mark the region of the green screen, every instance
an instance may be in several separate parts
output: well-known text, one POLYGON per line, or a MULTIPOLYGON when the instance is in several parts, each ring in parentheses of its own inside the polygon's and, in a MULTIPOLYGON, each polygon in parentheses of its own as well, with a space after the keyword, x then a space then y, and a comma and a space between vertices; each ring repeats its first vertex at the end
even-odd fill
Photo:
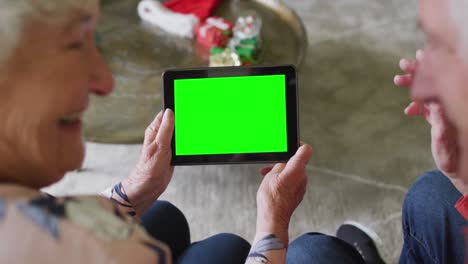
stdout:
POLYGON ((270 75, 266 76, 230 77, 215 78, 183 79, 174 81, 175 125, 175 147, 177 156, 219 154, 287 152, 286 98, 285 75, 270 75))

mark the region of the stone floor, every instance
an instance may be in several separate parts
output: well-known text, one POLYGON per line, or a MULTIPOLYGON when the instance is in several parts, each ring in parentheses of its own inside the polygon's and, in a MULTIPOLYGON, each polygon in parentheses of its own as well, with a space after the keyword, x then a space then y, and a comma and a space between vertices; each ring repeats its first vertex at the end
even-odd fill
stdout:
MULTIPOLYGON (((422 37, 416 26, 416 2, 401 0, 336 0, 332 1, 316 0, 286 0, 287 4, 297 11, 307 27, 310 45, 306 62, 300 73, 300 107, 302 140, 313 145, 315 149, 315 155, 308 169, 310 180, 306 197, 294 216, 290 230, 291 239, 305 232, 314 231, 333 234, 337 226, 345 220, 356 220, 374 229, 382 240, 379 247, 388 263, 397 263, 402 240, 400 227, 402 202, 406 191, 419 174, 434 167, 430 152, 428 126, 421 120, 408 118, 403 115, 403 109, 409 102, 406 91, 392 86, 393 75, 398 72, 398 59, 403 56, 412 56, 417 48, 422 45, 422 37)), ((182 167, 176 169, 174 178, 163 198, 171 201, 183 210, 191 225, 193 240, 198 240, 219 232, 233 232, 250 240, 254 234, 255 212, 255 195, 261 179, 257 172, 260 166, 254 165, 182 167)), ((88 151, 84 172, 68 174, 63 181, 47 189, 52 194, 82 194, 95 193, 128 175, 140 152, 139 145, 104 145, 88 143, 88 151)))

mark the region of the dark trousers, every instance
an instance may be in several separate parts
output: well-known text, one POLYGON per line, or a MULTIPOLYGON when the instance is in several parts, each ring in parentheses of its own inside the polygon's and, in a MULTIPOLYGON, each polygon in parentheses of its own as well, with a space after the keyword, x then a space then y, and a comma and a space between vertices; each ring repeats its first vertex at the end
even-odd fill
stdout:
MULTIPOLYGON (((406 197, 403 207, 403 226, 404 244, 399 262, 405 264, 436 263, 463 264, 465 257, 465 242, 463 232, 467 222, 454 207, 461 195, 445 175, 438 171, 432 171, 421 176, 409 191, 406 197)), ((143 225, 153 237, 167 244, 172 249, 174 263, 227 263, 244 263, 250 249, 250 244, 242 238, 231 234, 219 234, 199 242, 191 244, 188 224, 184 216, 178 209, 168 202, 158 201, 146 213, 142 219, 143 225)), ((303 263, 365 263, 354 248, 342 241, 336 238, 317 233, 310 233, 302 236, 292 242, 288 247, 287 260, 288 264, 303 263)))
POLYGON ((403 208, 403 226, 404 244, 399 262, 403 264, 414 263, 432 263, 463 264, 465 259, 465 248, 464 231, 467 223, 462 216, 454 207, 456 203, 462 196, 446 176, 439 171, 432 171, 425 174, 418 179, 409 191, 406 197, 403 208))
MULTIPOLYGON (((214 264, 244 264, 251 247, 249 243, 241 237, 231 234, 219 234, 191 244, 189 226, 182 212, 168 202, 162 201, 158 201, 148 210, 142 218, 142 224, 150 234, 156 239, 167 244, 171 248, 173 256, 173 263, 189 264, 193 263, 214 264)), ((337 238, 317 233, 309 233, 302 236, 292 242, 288 248, 287 259, 287 263, 293 264, 298 263, 337 263, 362 264, 363 261, 358 252, 351 246, 337 238)))

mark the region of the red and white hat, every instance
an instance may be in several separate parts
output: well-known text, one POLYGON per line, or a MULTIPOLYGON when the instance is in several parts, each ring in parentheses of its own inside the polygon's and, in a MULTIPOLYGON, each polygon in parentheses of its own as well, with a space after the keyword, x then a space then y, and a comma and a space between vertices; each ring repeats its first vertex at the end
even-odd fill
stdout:
POLYGON ((167 32, 176 35, 183 37, 190 38, 194 38, 194 28, 201 22, 205 21, 219 4, 222 0, 170 0, 162 4, 158 1, 154 0, 142 0, 138 6, 138 14, 143 20, 152 24, 160 27, 167 32))

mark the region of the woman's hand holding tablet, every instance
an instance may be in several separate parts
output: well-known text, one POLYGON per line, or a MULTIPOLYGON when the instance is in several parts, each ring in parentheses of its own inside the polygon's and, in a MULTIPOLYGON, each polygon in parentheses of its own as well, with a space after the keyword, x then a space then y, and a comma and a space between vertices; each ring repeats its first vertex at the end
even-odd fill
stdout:
POLYGON ((165 72, 163 76, 164 88, 164 107, 172 109, 175 115, 175 128, 172 143, 172 165, 188 165, 234 163, 250 163, 283 162, 292 157, 298 148, 297 80, 295 68, 291 66, 278 66, 276 67, 233 67, 211 68, 180 70, 172 70, 165 72))

